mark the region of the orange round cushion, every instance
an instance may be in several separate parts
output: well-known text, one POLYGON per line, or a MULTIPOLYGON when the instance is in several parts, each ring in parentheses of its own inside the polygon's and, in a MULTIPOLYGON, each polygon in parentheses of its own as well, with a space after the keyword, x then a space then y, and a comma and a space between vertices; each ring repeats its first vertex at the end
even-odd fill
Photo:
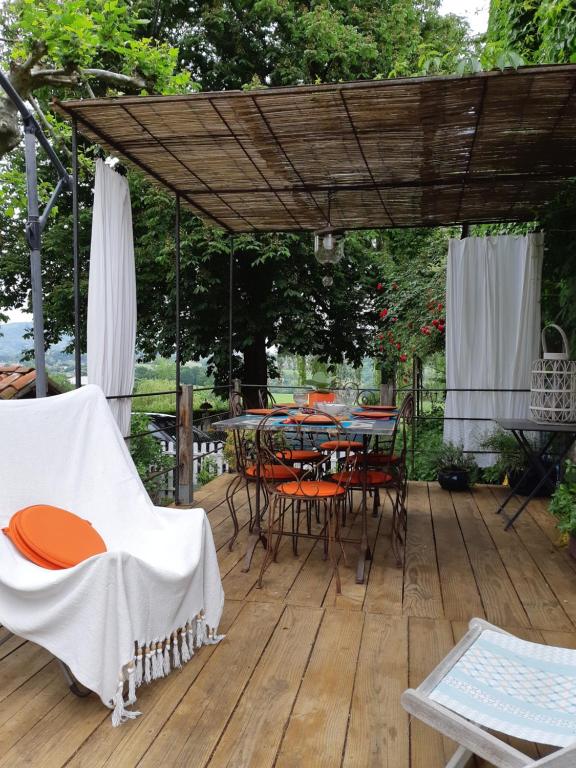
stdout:
POLYGON ((327 451, 336 450, 345 450, 347 449, 354 450, 363 449, 363 443, 358 441, 344 440, 334 440, 332 441, 327 441, 320 444, 320 448, 327 451))
MULTIPOLYGON (((11 520, 9 531, 14 527, 16 531, 16 537, 20 543, 24 542, 26 550, 22 549, 22 553, 38 564, 46 567, 45 562, 52 564, 52 568, 69 568, 97 554, 106 553, 106 546, 102 538, 89 522, 65 510, 47 505, 33 505, 19 511, 11 520), (29 556, 32 552, 34 557, 29 556)), ((19 548, 17 541, 11 536, 14 543, 19 548)))
POLYGON ((317 461, 325 459, 321 454, 313 450, 301 449, 286 449, 282 451, 280 451, 276 454, 279 459, 298 462, 317 461))
POLYGON ((391 475, 378 470, 369 470, 365 473, 359 470, 345 471, 330 475, 332 479, 337 482, 348 483, 355 486, 363 485, 364 477, 367 486, 388 484, 392 479, 391 475))
MULTIPOLYGON (((291 479, 297 477, 301 474, 301 470, 296 468, 288 467, 281 465, 267 464, 260 467, 260 477, 271 480, 282 480, 291 479)), ((256 477, 257 471, 256 466, 251 466, 246 470, 246 474, 251 477, 256 477)))
POLYGON ((29 560, 42 567, 53 570, 61 569, 61 566, 56 565, 43 558, 30 548, 20 534, 17 527, 17 522, 20 512, 16 512, 10 520, 8 527, 2 530, 10 539, 16 548, 29 560))
POLYGON ((317 497, 327 497, 344 494, 345 490, 334 483, 327 481, 304 481, 302 482, 294 482, 284 483, 278 487, 278 491, 286 495, 312 498, 317 497))

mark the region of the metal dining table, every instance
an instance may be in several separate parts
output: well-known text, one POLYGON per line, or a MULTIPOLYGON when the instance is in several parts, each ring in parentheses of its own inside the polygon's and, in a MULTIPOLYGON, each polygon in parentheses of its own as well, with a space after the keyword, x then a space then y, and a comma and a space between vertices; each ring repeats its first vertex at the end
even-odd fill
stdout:
MULTIPOLYGON (((371 419, 358 416, 362 409, 354 409, 349 418, 342 420, 338 426, 345 435, 362 437, 365 462, 371 437, 391 439, 396 423, 396 417, 371 419)), ((261 525, 261 502, 262 482, 259 471, 256 475, 256 511, 250 532, 247 549, 244 558, 243 573, 249 570, 255 548, 260 541, 266 547, 266 541, 261 525)), ((366 563, 372 557, 368 539, 367 512, 367 489, 364 483, 363 488, 361 510, 361 532, 359 554, 356 575, 356 583, 364 583, 366 563)), ((328 434, 335 429, 332 425, 318 425, 306 423, 305 427, 292 423, 288 423, 286 415, 280 415, 276 418, 267 417, 266 430, 299 434, 328 434)), ((257 446, 259 441, 259 428, 264 418, 259 415, 244 414, 213 423, 213 426, 224 430, 255 430, 257 446)), ((288 414, 296 409, 287 409, 288 414)))

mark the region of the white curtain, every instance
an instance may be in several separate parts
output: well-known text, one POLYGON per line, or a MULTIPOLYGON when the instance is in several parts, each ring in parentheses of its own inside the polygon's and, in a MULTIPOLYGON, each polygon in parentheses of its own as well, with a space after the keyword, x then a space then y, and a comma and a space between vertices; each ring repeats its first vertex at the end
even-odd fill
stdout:
MULTIPOLYGON (((539 355, 541 273, 543 253, 543 235, 539 233, 526 236, 473 237, 450 241, 447 268, 446 375, 447 389, 529 389, 531 364, 539 355)), ((508 392, 448 392, 446 403, 443 440, 462 445, 465 450, 475 450, 484 435, 495 428, 493 422, 477 420, 483 418, 527 418, 529 414, 529 394, 508 392), (462 421, 450 420, 455 417, 466 419, 462 421)), ((477 459, 480 465, 490 464, 490 457, 478 454, 477 459)))
MULTIPOLYGON (((102 161, 97 159, 94 196, 89 278, 87 336, 88 381, 101 387, 106 395, 131 394, 134 382, 134 369, 136 322, 136 289, 132 221, 130 193, 127 180, 102 161)), ((131 399, 108 400, 115 418, 123 435, 128 435, 130 430, 131 399)))

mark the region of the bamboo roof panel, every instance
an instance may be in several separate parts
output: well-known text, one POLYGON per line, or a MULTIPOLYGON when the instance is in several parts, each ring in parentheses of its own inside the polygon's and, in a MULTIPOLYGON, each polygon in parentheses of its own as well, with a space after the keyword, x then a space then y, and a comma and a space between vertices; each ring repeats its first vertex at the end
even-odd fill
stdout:
POLYGON ((171 96, 126 97, 55 102, 55 110, 77 121, 79 132, 142 170, 154 181, 180 195, 184 203, 207 221, 235 232, 316 230, 331 226, 347 229, 445 225, 466 222, 529 220, 556 194, 564 181, 576 175, 576 65, 561 65, 481 73, 463 77, 429 77, 227 92, 213 92, 171 96))

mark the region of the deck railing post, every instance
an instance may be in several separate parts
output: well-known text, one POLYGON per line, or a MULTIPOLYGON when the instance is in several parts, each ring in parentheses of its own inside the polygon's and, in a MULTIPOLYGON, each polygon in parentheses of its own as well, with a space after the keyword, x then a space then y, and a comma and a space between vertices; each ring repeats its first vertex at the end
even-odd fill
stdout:
POLYGON ((179 504, 189 505, 193 503, 193 464, 194 458, 193 435, 193 387, 189 385, 181 385, 181 394, 179 400, 179 451, 177 459, 179 468, 178 477, 179 484, 178 491, 179 504))

